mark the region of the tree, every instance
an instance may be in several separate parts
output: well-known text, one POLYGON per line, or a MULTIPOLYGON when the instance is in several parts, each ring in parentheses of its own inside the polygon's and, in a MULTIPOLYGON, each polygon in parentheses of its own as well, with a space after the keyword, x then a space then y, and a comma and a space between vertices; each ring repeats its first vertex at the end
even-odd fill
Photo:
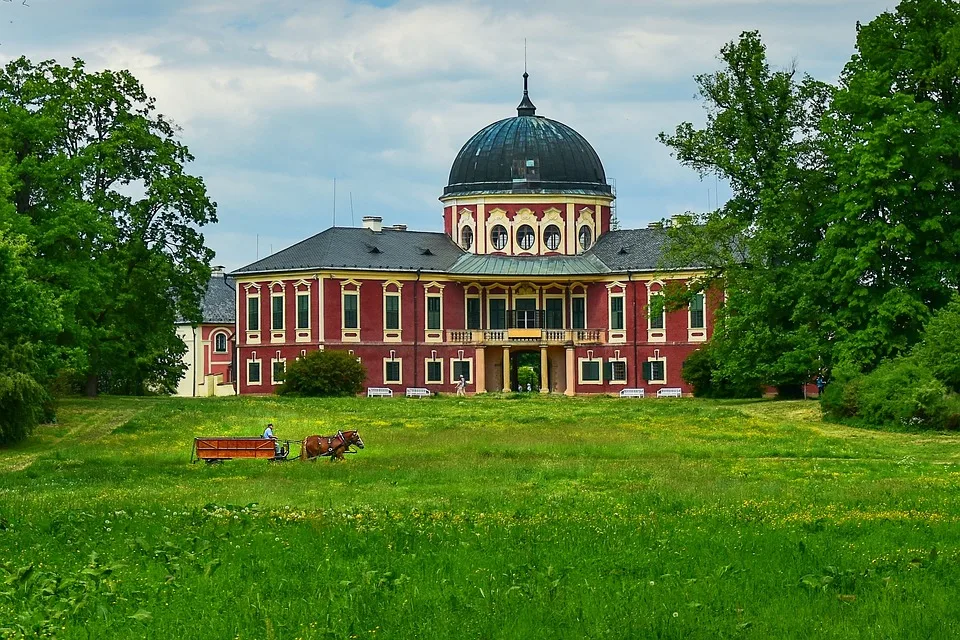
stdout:
POLYGON ((319 350, 298 358, 287 366, 283 384, 277 387, 276 393, 280 395, 321 396, 352 396, 361 392, 366 378, 366 369, 353 355, 345 351, 335 350, 319 350))
POLYGON ((30 275, 53 294, 63 314, 63 324, 55 345, 63 364, 84 373, 88 395, 95 395, 104 380, 112 391, 141 393, 150 388, 172 388, 182 373, 179 357, 185 348, 173 330, 176 317, 199 320, 199 303, 209 276, 211 254, 197 228, 216 220, 215 204, 208 198, 203 180, 185 173, 184 166, 194 158, 176 137, 176 127, 156 111, 154 101, 128 71, 87 72, 79 59, 67 68, 49 60, 35 65, 21 57, 0 70, 0 126, 12 155, 16 227, 37 251, 27 266, 30 275))
POLYGON ((821 198, 829 193, 829 170, 824 163, 818 123, 830 102, 831 88, 808 77, 797 80, 795 69, 772 70, 758 32, 747 32, 721 49, 722 70, 695 77, 707 111, 706 127, 697 130, 690 122, 679 125, 673 134, 660 133, 659 140, 670 147, 680 162, 705 176, 715 174, 729 183, 734 196, 721 207, 673 228, 666 266, 701 264, 707 275, 687 288, 668 291, 668 303, 672 308, 686 303, 690 295, 713 286, 726 291, 726 302, 718 317, 710 359, 718 367, 717 378, 737 387, 754 388, 759 382, 781 385, 804 383, 817 368, 827 330, 811 299, 816 293, 810 266, 823 233, 821 198))
POLYGON ((837 327, 837 359, 858 370, 870 370, 883 359, 907 352, 917 340, 930 312, 946 305, 960 284, 960 103, 960 84, 956 81, 960 62, 960 5, 950 0, 903 0, 893 12, 884 13, 858 31, 855 55, 844 69, 829 117, 823 121, 829 159, 837 184, 827 208, 831 217, 817 263, 818 278, 828 286, 830 310, 837 327))

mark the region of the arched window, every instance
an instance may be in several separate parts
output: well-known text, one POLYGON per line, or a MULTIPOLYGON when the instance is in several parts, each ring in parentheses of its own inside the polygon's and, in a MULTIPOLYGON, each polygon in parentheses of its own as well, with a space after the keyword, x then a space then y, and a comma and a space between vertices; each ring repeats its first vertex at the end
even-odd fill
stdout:
POLYGON ((473 232, 471 227, 463 227, 461 234, 461 244, 463 249, 468 250, 472 247, 473 241, 473 232))
POLYGON ((214 351, 217 353, 227 353, 227 337, 225 333, 218 333, 215 337, 215 342, 214 351))
POLYGON ((521 249, 525 250, 529 250, 534 246, 535 238, 535 233, 531 226, 527 225, 522 225, 517 231, 517 240, 521 249))
POLYGON ((591 228, 585 225, 580 228, 579 235, 579 241, 581 248, 585 251, 589 249, 592 243, 592 233, 591 228))
POLYGON ((491 242, 495 250, 502 250, 506 247, 508 236, 505 227, 501 225, 495 225, 491 232, 491 242))
POLYGON ((555 251, 559 248, 561 241, 561 233, 559 227, 551 224, 544 229, 544 242, 548 250, 555 251))

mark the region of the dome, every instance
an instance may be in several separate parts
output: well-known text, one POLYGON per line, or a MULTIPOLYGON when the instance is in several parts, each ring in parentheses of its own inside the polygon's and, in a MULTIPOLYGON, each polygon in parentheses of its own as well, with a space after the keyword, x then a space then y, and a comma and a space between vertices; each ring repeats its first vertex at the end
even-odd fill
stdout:
POLYGON ((603 166, 596 152, 583 136, 565 124, 535 114, 535 107, 529 98, 527 90, 527 74, 524 73, 524 98, 518 107, 518 115, 493 123, 472 136, 461 149, 452 166, 444 196, 501 193, 570 193, 611 196, 611 188, 606 182, 603 166))

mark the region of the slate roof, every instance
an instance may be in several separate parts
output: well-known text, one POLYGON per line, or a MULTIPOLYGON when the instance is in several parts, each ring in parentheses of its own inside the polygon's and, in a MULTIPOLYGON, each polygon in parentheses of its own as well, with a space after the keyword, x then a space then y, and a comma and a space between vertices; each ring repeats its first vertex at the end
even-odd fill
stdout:
POLYGON ((239 274, 280 271, 290 271, 329 268, 389 270, 416 270, 446 272, 463 255, 463 251, 444 233, 432 232, 402 231, 386 228, 377 233, 365 228, 345 227, 332 227, 294 245, 233 272, 239 274))
MULTIPOLYGON (((642 271, 653 271, 665 268, 661 261, 669 240, 667 230, 660 228, 642 228, 607 232, 599 237, 595 245, 586 254, 596 256, 611 272, 642 271)), ((674 268, 697 268, 703 265, 685 265, 674 268)))
MULTIPOLYGON (((655 271, 663 268, 661 260, 668 238, 666 230, 649 228, 612 231, 603 234, 590 250, 579 256, 517 256, 477 255, 466 253, 444 233, 432 232, 402 231, 386 228, 379 232, 353 227, 334 227, 233 272, 235 275, 319 269, 338 269, 416 271, 469 275, 535 276, 564 276, 591 275, 632 271, 655 271)), ((231 321, 234 313, 232 287, 229 291, 231 303, 229 310, 231 321)), ((693 269, 702 265, 688 265, 693 269)))
MULTIPOLYGON (((207 289, 202 300, 202 323, 233 324, 236 319, 236 303, 235 284, 232 278, 219 274, 213 274, 208 282, 207 289)), ((179 317, 176 324, 189 324, 191 323, 179 317)))
POLYGON ((466 254, 449 271, 454 274, 471 275, 509 275, 540 276, 589 275, 605 273, 609 271, 603 263, 593 255, 572 256, 522 257, 466 254))

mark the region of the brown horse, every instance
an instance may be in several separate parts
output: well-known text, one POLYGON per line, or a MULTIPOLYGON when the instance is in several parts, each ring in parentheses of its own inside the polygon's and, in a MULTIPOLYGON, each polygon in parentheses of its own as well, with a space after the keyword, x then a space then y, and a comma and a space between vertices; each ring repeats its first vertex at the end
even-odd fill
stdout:
POLYGON ((344 455, 353 445, 363 450, 364 444, 357 430, 338 431, 336 435, 330 436, 311 435, 302 441, 301 452, 301 460, 314 460, 319 457, 329 456, 331 461, 344 459, 344 455))

